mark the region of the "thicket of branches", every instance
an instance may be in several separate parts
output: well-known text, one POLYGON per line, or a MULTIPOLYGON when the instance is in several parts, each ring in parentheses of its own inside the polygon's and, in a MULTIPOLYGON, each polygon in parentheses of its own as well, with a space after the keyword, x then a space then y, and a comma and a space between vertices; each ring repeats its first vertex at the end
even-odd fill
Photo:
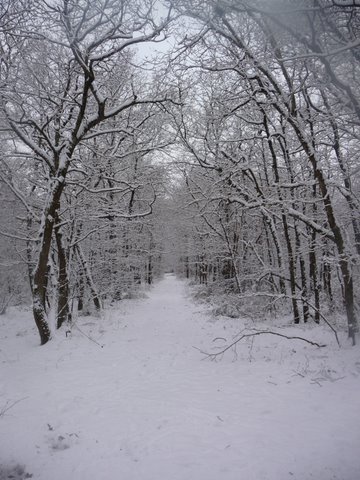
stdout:
POLYGON ((120 298, 131 282, 151 281, 153 273, 152 251, 155 241, 151 219, 138 226, 138 220, 152 213, 155 200, 162 190, 160 168, 153 164, 151 156, 165 146, 162 130, 162 105, 168 101, 167 93, 134 65, 134 45, 163 39, 169 22, 169 15, 155 18, 152 1, 82 0, 43 1, 10 0, 1 3, 1 105, 2 141, 0 173, 4 197, 11 192, 16 211, 11 221, 5 222, 5 236, 23 244, 19 249, 28 267, 34 318, 43 344, 50 340, 49 312, 55 311, 57 328, 71 320, 71 304, 75 296, 81 309, 87 292, 98 311, 104 298, 120 298))
POLYGON ((139 283, 149 282, 164 269, 164 254, 181 274, 209 286, 210 291, 233 293, 239 299, 257 298, 268 305, 281 301, 291 307, 294 323, 323 320, 325 305, 345 311, 350 338, 356 342, 360 241, 359 186, 360 102, 358 84, 360 69, 360 6, 355 2, 323 0, 188 1, 174 0, 155 5, 151 0, 57 0, 3 1, 0 14, 1 84, 1 115, 0 194, 7 207, 1 211, 1 254, 4 309, 10 298, 26 295, 21 279, 27 270, 35 318, 42 344, 50 340, 49 313, 55 310, 57 328, 71 319, 74 303, 80 310, 90 303, 100 310, 103 302, 122 298, 139 283), (138 68, 134 45, 162 40, 170 33, 172 27, 176 45, 151 64, 138 68))
POLYGON ((360 249, 359 185, 359 92, 357 87, 360 70, 359 45, 360 9, 354 4, 348 7, 341 2, 304 0, 300 2, 268 1, 242 2, 177 2, 177 7, 201 24, 194 37, 185 39, 174 60, 173 73, 184 98, 184 107, 173 115, 184 157, 193 165, 182 168, 182 200, 192 214, 182 237, 181 269, 186 276, 247 298, 255 295, 274 302, 286 298, 291 304, 295 324, 312 318, 318 323, 322 316, 322 304, 343 305, 347 315, 349 334, 354 342, 357 329, 358 264, 360 249))

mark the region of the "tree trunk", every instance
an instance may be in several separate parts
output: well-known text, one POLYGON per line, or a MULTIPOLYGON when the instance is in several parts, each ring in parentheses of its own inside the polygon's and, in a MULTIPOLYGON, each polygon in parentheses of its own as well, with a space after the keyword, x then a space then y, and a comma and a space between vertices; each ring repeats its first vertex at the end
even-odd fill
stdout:
MULTIPOLYGON (((297 324, 300 322, 300 317, 299 310, 296 298, 296 263, 294 257, 294 253, 289 230, 288 220, 283 206, 281 206, 281 215, 288 256, 288 264, 290 280, 291 297, 294 319, 294 323, 297 324)), ((265 111, 263 109, 263 123, 267 138, 268 146, 271 154, 273 171, 275 184, 276 184, 278 197, 281 203, 284 201, 279 185, 280 183, 280 179, 277 156, 274 146, 269 128, 268 121, 265 111)))
POLYGON ((316 323, 320 323, 320 291, 318 281, 318 276, 317 261, 315 249, 316 241, 316 231, 312 230, 311 232, 308 232, 310 236, 310 240, 309 263, 309 272, 313 291, 314 295, 314 300, 315 306, 314 319, 316 323))
POLYGON ((83 310, 84 306, 84 273, 82 270, 79 274, 77 285, 78 289, 78 295, 77 293, 78 301, 77 309, 80 313, 83 310))
MULTIPOLYGON (((55 226, 55 235, 57 247, 58 261, 58 294, 57 317, 57 327, 58 329, 66 322, 70 320, 69 297, 69 284, 67 266, 67 262, 66 253, 63 245, 61 227, 55 226)), ((55 215, 56 223, 58 224, 60 220, 58 214, 55 215)))
POLYGON ((301 135, 300 136, 303 142, 304 149, 309 156, 309 158, 314 170, 314 176, 318 182, 326 213, 328 222, 334 237, 334 241, 340 258, 339 263, 343 283, 344 293, 344 298, 347 316, 349 338, 351 338, 353 344, 355 345, 355 335, 357 331, 357 321, 354 308, 354 296, 353 279, 351 273, 350 260, 346 252, 344 239, 335 217, 333 207, 324 176, 318 165, 314 154, 310 151, 308 146, 301 135))
POLYGON ((309 318, 309 307, 307 299, 308 295, 308 290, 306 272, 305 263, 303 255, 301 251, 301 242, 299 233, 297 228, 295 224, 296 253, 298 258, 299 258, 299 262, 301 279, 301 294, 303 314, 303 320, 305 324, 309 318))
POLYGON ((153 272, 152 257, 153 256, 149 255, 147 265, 147 282, 150 286, 152 284, 153 280, 153 272))
POLYGON ((33 287, 32 291, 33 301, 33 311, 34 319, 38 329, 42 346, 51 339, 51 334, 46 313, 46 301, 48 281, 48 264, 55 219, 57 216, 57 209, 63 188, 63 182, 54 181, 53 187, 49 194, 48 207, 44 210, 42 218, 42 228, 38 261, 33 274, 33 287))
POLYGON ((101 311, 101 301, 94 283, 90 269, 88 263, 82 250, 80 246, 78 244, 76 247, 79 258, 83 267, 83 270, 85 274, 91 293, 94 304, 95 307, 97 311, 101 311))

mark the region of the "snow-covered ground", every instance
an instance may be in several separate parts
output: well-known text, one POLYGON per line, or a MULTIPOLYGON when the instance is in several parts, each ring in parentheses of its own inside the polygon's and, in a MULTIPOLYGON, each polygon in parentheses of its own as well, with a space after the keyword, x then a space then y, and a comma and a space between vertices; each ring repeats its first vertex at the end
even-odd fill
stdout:
MULTIPOLYGON (((233 339, 246 325, 244 320, 213 317, 203 306, 193 303, 186 293, 186 285, 169 274, 152 289, 147 299, 124 302, 105 313, 104 318, 81 317, 69 338, 62 330, 51 343, 41 347, 29 311, 10 310, 0 321, 0 478, 29 478, 45 480, 305 480, 360 480, 360 347, 348 347, 345 335, 341 335, 342 349, 338 348, 331 333, 325 326, 306 328, 289 326, 279 321, 276 330, 287 335, 300 335, 329 345, 319 349, 303 342, 264 335, 239 343, 236 354, 231 350, 216 362, 208 361, 194 346, 209 352, 233 339)), ((269 328, 268 324, 258 323, 257 328, 269 328)))

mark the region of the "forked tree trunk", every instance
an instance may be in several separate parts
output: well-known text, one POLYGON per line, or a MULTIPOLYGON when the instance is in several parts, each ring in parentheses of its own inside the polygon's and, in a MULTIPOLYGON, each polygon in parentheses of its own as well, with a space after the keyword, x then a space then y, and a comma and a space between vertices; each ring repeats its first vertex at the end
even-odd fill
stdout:
POLYGON ((100 311, 102 306, 101 305, 101 301, 95 285, 92 276, 90 268, 83 252, 80 246, 78 245, 77 244, 76 248, 78 256, 82 265, 84 274, 85 274, 88 285, 90 289, 91 294, 94 305, 97 311, 100 311))

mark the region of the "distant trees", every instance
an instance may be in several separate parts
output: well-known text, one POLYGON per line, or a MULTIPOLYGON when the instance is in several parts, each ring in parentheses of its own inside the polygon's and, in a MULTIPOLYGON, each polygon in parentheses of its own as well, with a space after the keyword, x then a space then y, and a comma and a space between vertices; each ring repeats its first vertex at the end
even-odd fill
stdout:
POLYGON ((0 210, 0 233, 1 237, 0 248, 0 315, 6 313, 7 306, 14 305, 19 305, 29 299, 29 292, 28 283, 24 281, 27 277, 26 247, 22 238, 15 238, 19 232, 14 228, 9 228, 5 226, 13 224, 15 218, 23 213, 21 207, 12 197, 11 191, 0 181, 0 203, 2 208, 0 210))

